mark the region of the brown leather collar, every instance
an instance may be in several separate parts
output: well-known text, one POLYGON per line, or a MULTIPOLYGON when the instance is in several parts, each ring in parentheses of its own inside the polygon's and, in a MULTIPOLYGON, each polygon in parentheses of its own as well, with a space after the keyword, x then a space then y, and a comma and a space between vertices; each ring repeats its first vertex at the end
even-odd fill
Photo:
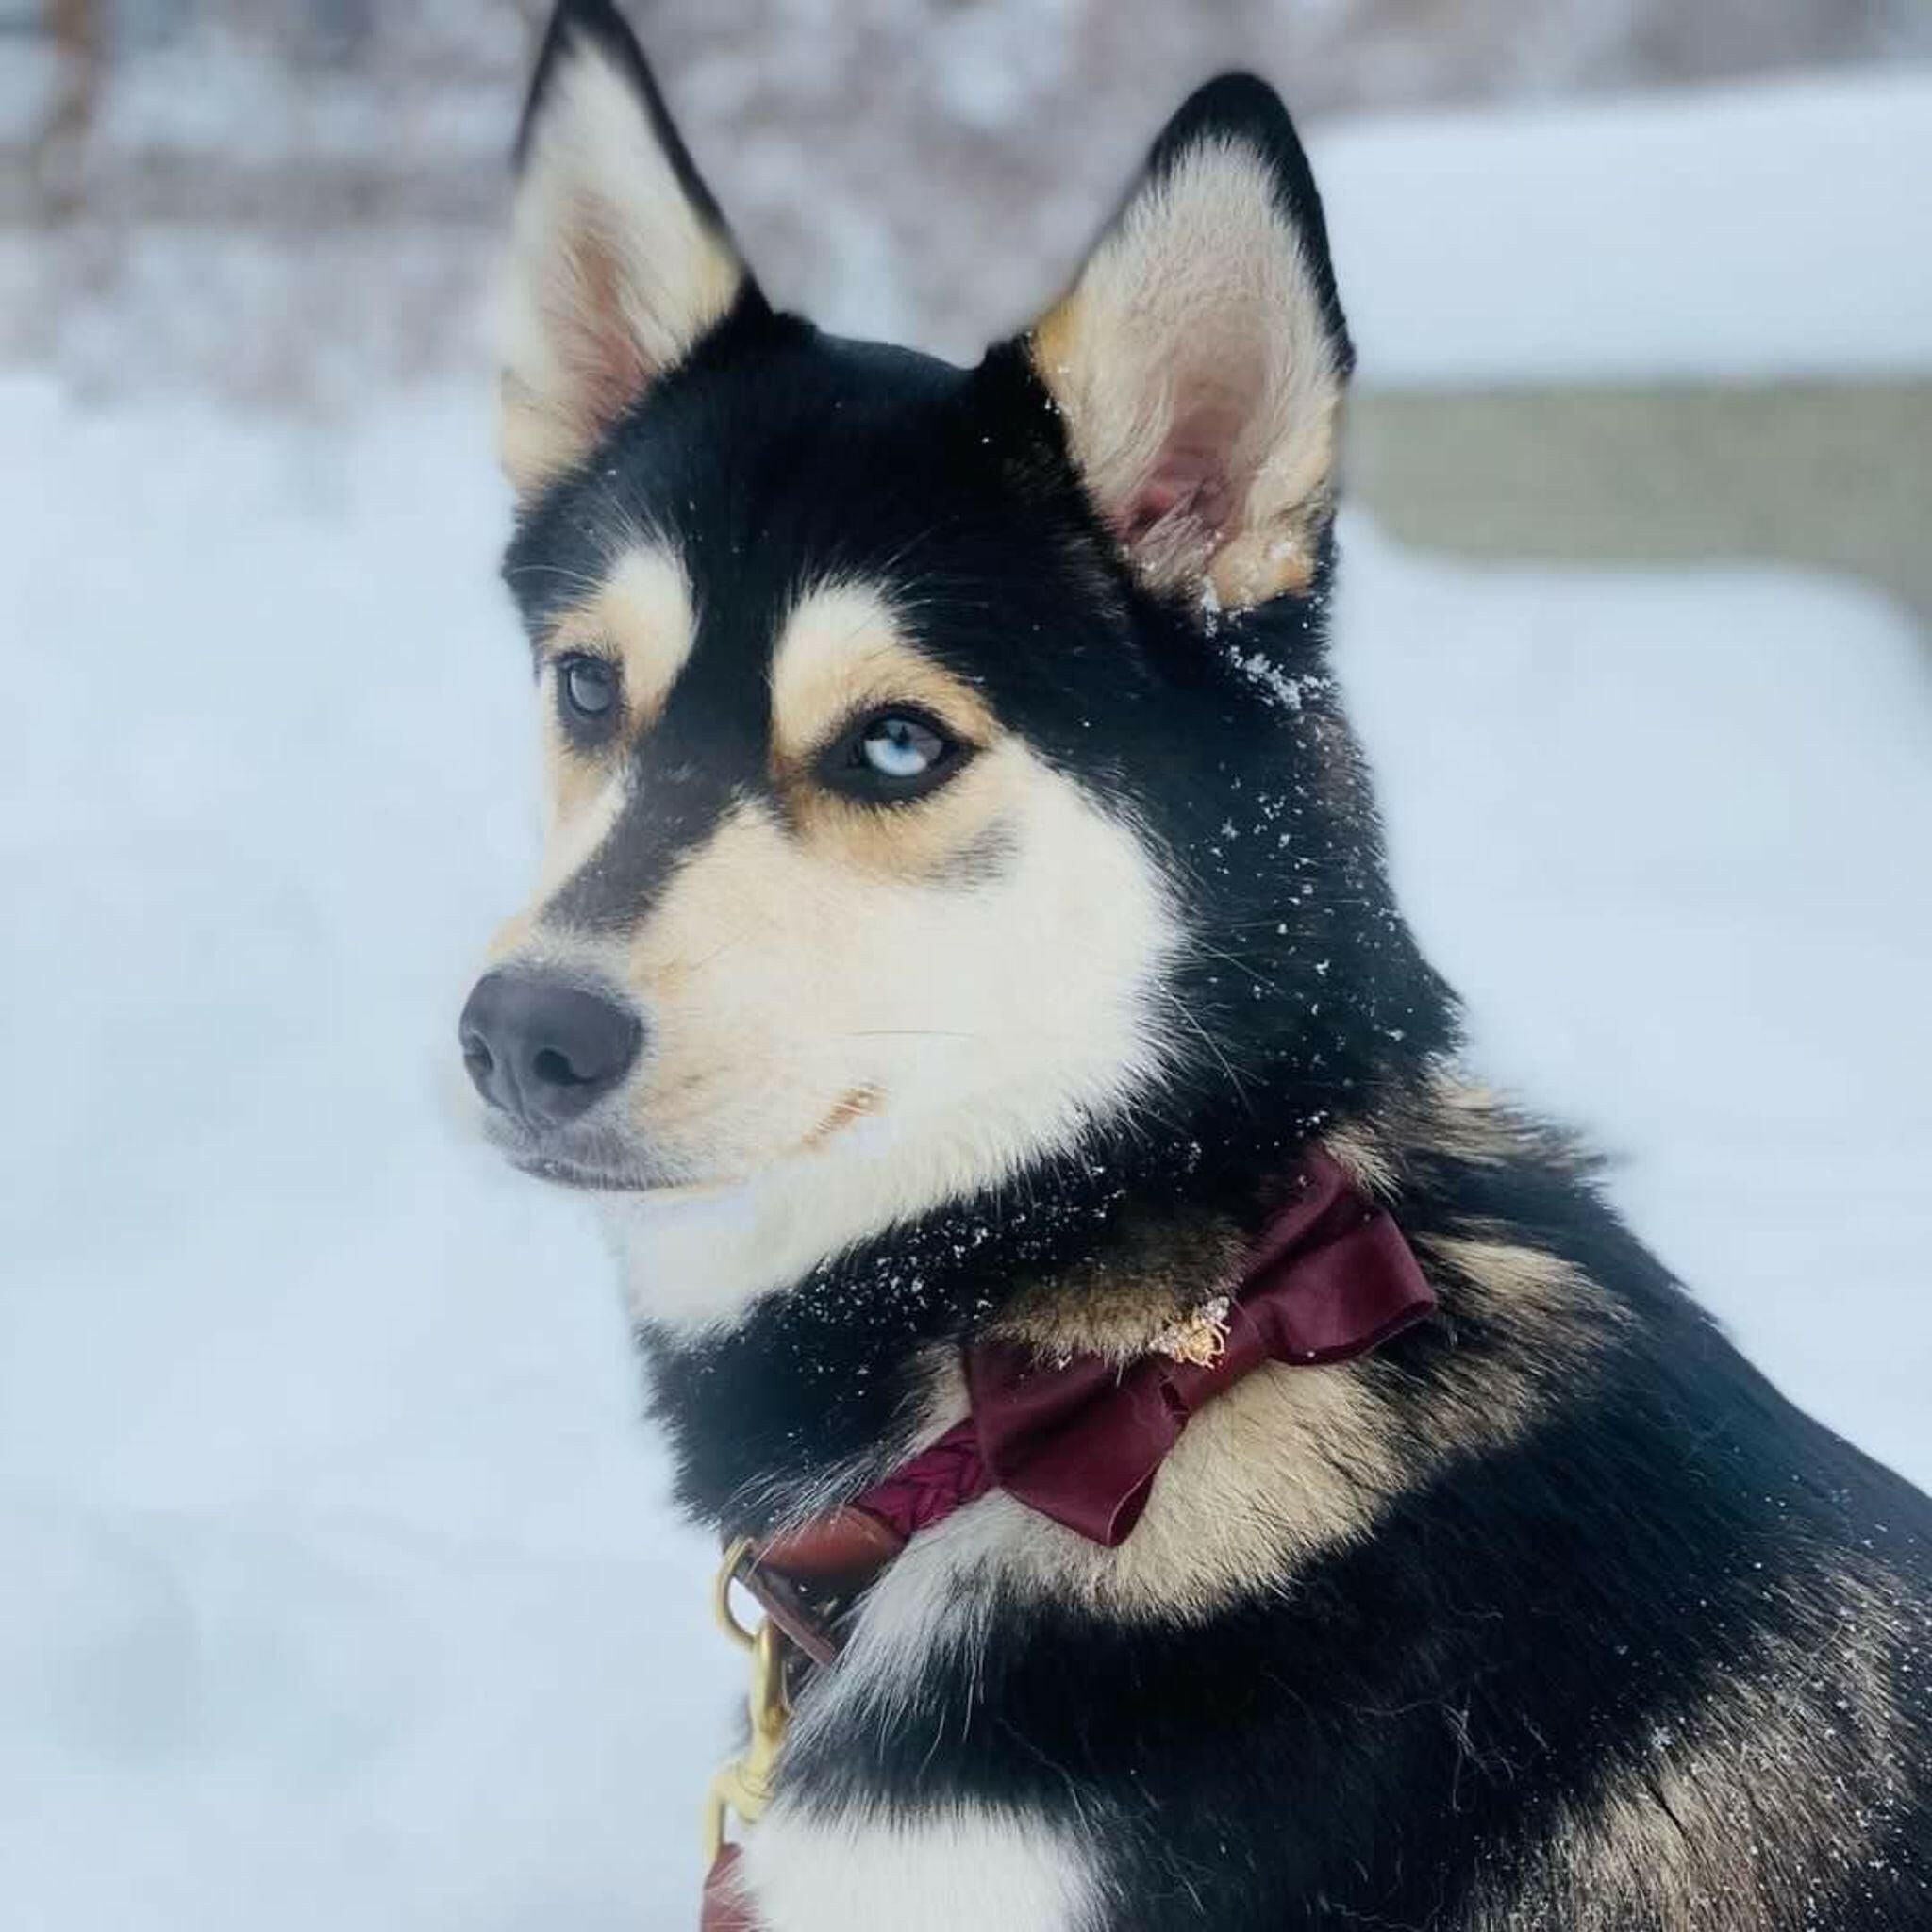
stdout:
POLYGON ((817 1666, 835 1662, 843 1641, 836 1622, 843 1601, 872 1582, 903 1550, 906 1541, 881 1519, 853 1506, 841 1506, 797 1527, 742 1546, 732 1578, 747 1591, 792 1644, 817 1666))

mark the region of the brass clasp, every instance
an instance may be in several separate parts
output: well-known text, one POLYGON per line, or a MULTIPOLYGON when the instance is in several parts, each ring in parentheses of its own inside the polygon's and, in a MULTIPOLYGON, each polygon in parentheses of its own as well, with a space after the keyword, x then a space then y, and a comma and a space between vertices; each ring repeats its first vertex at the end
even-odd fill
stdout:
POLYGON ((754 1824, 770 1804, 772 1776, 791 1716, 786 1689, 787 1639, 768 1618, 752 1629, 740 1623, 733 1609, 730 1591, 751 1546, 742 1541, 728 1549, 715 1587, 714 1606, 721 1627, 751 1656, 748 1701, 749 1738, 745 1751, 721 1767, 710 1786, 705 1807, 706 1857, 714 1862, 725 1843, 729 1819, 734 1813, 742 1824, 754 1824))

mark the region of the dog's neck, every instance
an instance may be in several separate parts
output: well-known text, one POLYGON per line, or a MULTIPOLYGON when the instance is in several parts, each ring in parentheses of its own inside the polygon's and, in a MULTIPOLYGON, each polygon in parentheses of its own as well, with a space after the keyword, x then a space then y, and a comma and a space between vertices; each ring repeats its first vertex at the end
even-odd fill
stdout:
POLYGON ((1332 1108, 1307 1105, 1284 1091, 1267 1104, 1201 1108, 1187 1133, 1101 1137, 810 1264, 724 1323, 706 1327, 643 1316, 638 1325, 656 1414, 668 1430, 678 1465, 680 1500, 693 1514, 735 1531, 762 1531, 841 1501, 892 1467, 958 1414, 958 1344, 979 1335, 1008 1334, 1053 1351, 1090 1350, 1132 1359, 1163 1330, 1232 1285, 1250 1238, 1277 1204, 1311 1141, 1346 1132, 1332 1108))

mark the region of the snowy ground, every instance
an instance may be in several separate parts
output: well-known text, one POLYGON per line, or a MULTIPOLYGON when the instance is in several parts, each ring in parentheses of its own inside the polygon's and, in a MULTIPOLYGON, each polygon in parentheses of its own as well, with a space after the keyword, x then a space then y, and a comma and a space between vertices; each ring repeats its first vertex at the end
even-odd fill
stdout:
MULTIPOLYGON (((483 932, 515 897, 531 851, 533 757, 524 658, 491 570, 506 511, 468 399, 416 398, 346 433, 274 433, 180 409, 81 417, 41 386, 0 388, 0 841, 8 918, 0 981, 8 1104, 0 1123, 0 1844, 8 1926, 24 1932, 614 1932, 686 1923, 696 1874, 695 1801, 726 1725, 736 1667, 706 1625, 706 1548, 667 1518, 604 1258, 581 1213, 464 1147, 452 1124, 453 1021, 483 932)), ((1932 1363, 1932 1058, 1924 991, 1932 979, 1932 692, 1924 648, 1899 615, 1852 587, 1763 574, 1642 578, 1444 570, 1352 529, 1343 661, 1392 807, 1398 871, 1436 955, 1471 993, 1491 1064, 1628 1157, 1618 1190, 1632 1214, 1790 1391, 1923 1482, 1932 1479, 1924 1385, 1932 1363)))

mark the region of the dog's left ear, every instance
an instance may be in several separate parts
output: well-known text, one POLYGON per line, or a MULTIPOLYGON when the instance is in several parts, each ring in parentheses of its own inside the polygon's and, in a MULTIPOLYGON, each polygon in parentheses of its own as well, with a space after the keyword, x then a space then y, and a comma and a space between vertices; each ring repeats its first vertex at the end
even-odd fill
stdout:
POLYGON ((1064 420, 1070 451, 1093 504, 1144 579, 1161 590, 1209 590, 1226 608, 1243 608, 1309 584, 1331 509, 1341 398, 1354 358, 1335 286, 1321 204, 1305 154, 1280 98, 1253 75, 1230 75, 1207 84, 1183 106, 1156 142, 1143 174, 1063 297, 1029 333, 1028 354, 1064 420))
POLYGON ((558 0, 541 50, 518 141, 511 245, 501 325, 500 443, 504 467, 525 500, 589 455, 605 434, 742 300, 760 301, 713 197, 698 175, 633 34, 611 0, 558 0))

